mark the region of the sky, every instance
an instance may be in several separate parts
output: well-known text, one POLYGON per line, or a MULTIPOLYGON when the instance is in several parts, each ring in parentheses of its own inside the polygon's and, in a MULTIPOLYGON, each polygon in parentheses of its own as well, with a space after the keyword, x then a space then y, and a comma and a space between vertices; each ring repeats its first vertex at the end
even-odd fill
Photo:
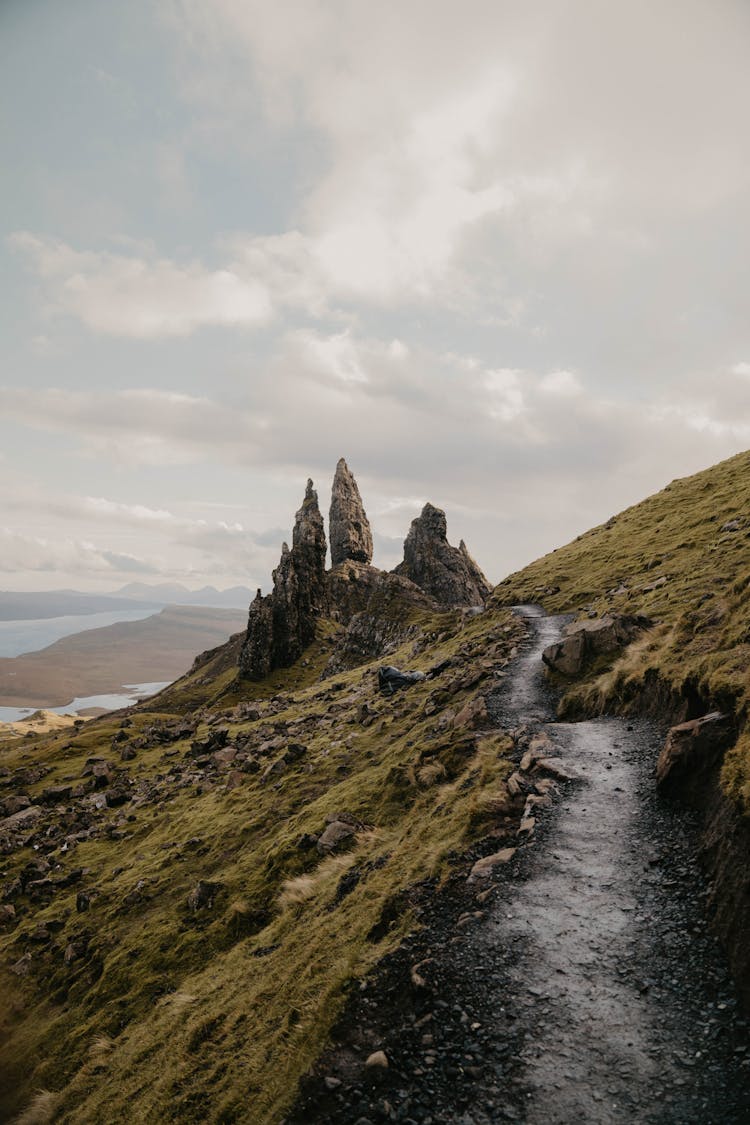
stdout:
POLYGON ((750 6, 743 0, 546 0, 128 0, 127 5, 78 0, 1 0, 0 46, 0 588, 109 590, 131 580, 266 588, 311 475, 326 513, 335 463, 343 455, 358 480, 375 536, 375 564, 394 567, 410 522, 428 499, 446 510, 451 542, 463 539, 493 582, 679 477, 750 447, 750 6))

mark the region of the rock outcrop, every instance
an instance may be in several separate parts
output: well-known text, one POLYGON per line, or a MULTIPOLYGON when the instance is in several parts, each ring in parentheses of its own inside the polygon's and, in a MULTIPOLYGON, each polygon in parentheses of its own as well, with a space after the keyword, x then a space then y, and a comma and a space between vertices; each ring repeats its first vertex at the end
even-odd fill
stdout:
POLYGON ((329 519, 329 536, 332 567, 349 560, 367 564, 372 561, 373 547, 372 534, 356 481, 342 457, 337 465, 333 483, 329 519))
POLYGON ((547 647, 542 654, 542 660, 552 671, 569 679, 578 676, 599 657, 616 654, 652 625, 651 621, 644 616, 606 615, 600 618, 573 623, 565 627, 563 640, 547 647))
POLYGON ((404 544, 404 560, 393 572, 408 578, 443 605, 477 605, 486 601, 492 587, 470 555, 462 539, 458 548, 450 545, 447 538, 447 523, 444 511, 427 502, 420 516, 413 521, 404 544))
POLYGON ((334 568, 327 575, 329 609, 331 617, 347 627, 325 669, 325 674, 329 675, 350 669, 368 661, 387 656, 408 638, 418 635, 419 627, 414 618, 415 611, 437 612, 440 608, 436 602, 408 579, 364 564, 349 561, 334 568))
POLYGON ((734 727, 731 717, 719 712, 711 712, 705 716, 685 722, 671 728, 657 762, 656 773, 657 786, 662 794, 678 799, 694 808, 704 809, 710 795, 716 787, 716 781, 724 754, 734 737, 734 727))
POLYGON ((291 666, 314 638, 317 619, 326 607, 327 597, 325 566, 326 540, 323 522, 312 481, 308 479, 304 502, 296 514, 291 551, 284 542, 279 566, 273 571, 273 591, 264 598, 259 591, 250 608, 247 631, 240 654, 239 665, 241 679, 261 680, 276 668, 291 666))

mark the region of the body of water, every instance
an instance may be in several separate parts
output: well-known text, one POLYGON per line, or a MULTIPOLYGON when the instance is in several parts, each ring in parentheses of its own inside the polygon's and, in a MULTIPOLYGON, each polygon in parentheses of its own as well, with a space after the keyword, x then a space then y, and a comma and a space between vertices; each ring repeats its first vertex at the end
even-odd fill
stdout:
POLYGON ((115 693, 76 698, 64 706, 39 708, 31 707, 18 707, 0 706, 0 722, 17 722, 42 709, 61 715, 66 714, 78 714, 82 711, 92 708, 100 708, 106 710, 115 710, 129 706, 158 692, 168 685, 172 681, 122 685, 128 694, 115 693))
POLYGON ((154 615, 159 609, 152 607, 148 609, 110 611, 83 615, 72 615, 43 619, 0 621, 0 657, 13 657, 45 648, 60 639, 83 631, 112 625, 124 621, 137 621, 154 615))

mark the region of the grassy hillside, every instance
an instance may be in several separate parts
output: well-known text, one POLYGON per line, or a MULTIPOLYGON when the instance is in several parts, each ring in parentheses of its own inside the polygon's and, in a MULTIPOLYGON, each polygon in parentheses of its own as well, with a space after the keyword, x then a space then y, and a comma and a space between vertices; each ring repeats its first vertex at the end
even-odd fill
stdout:
POLYGON ((2 1011, 2 1053, 8 1085, 0 1102, 3 1120, 31 1103, 39 1121, 106 1123, 113 1121, 278 1122, 294 1096, 298 1078, 321 1050, 349 983, 363 974, 414 925, 407 890, 418 881, 445 875, 456 852, 480 836, 497 848, 511 739, 465 709, 506 661, 523 628, 506 610, 493 609, 468 621, 458 612, 420 616, 420 631, 389 658, 396 665, 436 670, 433 677, 389 699, 378 696, 375 664, 319 681, 319 674, 340 638, 340 628, 327 622, 302 663, 262 684, 237 684, 231 660, 221 650, 149 705, 91 722, 75 733, 0 744, 0 797, 23 792, 41 811, 3 856, 4 913, 0 949, 1 992, 12 999, 2 1011), (330 819, 345 820, 355 831, 332 855, 321 854, 314 844, 330 819))
POLYGON ((750 453, 743 453, 692 477, 674 481, 666 488, 515 574, 496 587, 493 600, 496 606, 523 601, 540 601, 549 611, 644 613, 658 625, 608 673, 574 692, 567 705, 593 709, 625 705, 658 680, 678 697, 733 710, 742 733, 735 749, 728 754, 722 778, 726 791, 750 810, 750 736, 747 730, 750 687, 750 453))
POLYGON ((0 658, 0 704, 10 706, 64 706, 76 697, 116 692, 125 684, 166 681, 182 675, 191 665, 196 654, 219 644, 246 625, 247 611, 173 606, 140 621, 125 621, 65 637, 44 649, 12 658, 0 658))

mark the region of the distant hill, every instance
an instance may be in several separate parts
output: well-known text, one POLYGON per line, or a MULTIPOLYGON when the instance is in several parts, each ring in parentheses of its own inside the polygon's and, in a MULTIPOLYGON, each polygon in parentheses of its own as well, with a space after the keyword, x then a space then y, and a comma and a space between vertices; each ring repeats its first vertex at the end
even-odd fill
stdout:
POLYGON ((92 594, 69 590, 55 590, 35 592, 0 591, 0 621, 35 620, 69 616, 77 616, 121 610, 125 612, 141 608, 157 608, 166 603, 158 597, 144 597, 137 599, 115 594, 92 594))
POLYGON ((0 704, 11 706, 63 706, 75 697, 116 692, 125 684, 166 681, 177 678, 189 669, 196 655, 220 644, 246 626, 246 611, 196 607, 178 607, 172 606, 148 618, 83 631, 62 639, 44 649, 12 658, 0 659, 0 704))
POLYGON ((169 604, 222 607, 227 608, 248 608, 250 602, 255 593, 245 586, 236 586, 222 591, 212 586, 205 586, 195 592, 178 583, 162 583, 153 586, 145 583, 133 582, 114 592, 115 597, 128 599, 154 601, 169 604))

